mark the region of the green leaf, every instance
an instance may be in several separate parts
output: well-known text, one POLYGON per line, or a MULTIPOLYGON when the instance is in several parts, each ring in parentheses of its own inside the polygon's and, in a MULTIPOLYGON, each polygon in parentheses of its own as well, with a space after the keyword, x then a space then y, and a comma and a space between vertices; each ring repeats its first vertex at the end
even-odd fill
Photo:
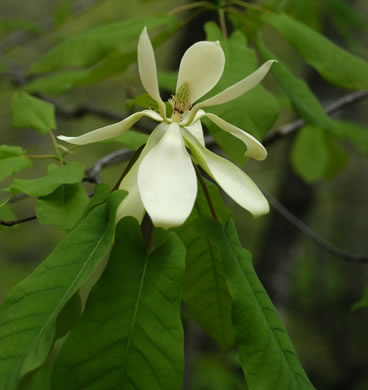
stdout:
POLYGON ((32 161, 25 156, 25 151, 21 148, 16 146, 0 145, 0 180, 1 180, 21 170, 32 166, 32 161))
POLYGON ((355 123, 338 119, 340 120, 334 120, 341 130, 342 135, 341 138, 349 141, 362 153, 368 156, 368 127, 361 126, 355 123))
POLYGON ((65 305, 57 317, 55 333, 55 340, 63 337, 73 328, 77 321, 80 317, 82 312, 82 305, 81 298, 78 292, 76 292, 65 305))
POLYGON ((136 106, 142 108, 149 108, 153 110, 157 110, 158 108, 158 104, 151 96, 146 93, 143 94, 138 96, 133 99, 128 99, 125 103, 128 109, 132 109, 136 107, 136 106))
POLYGON ((227 283, 233 302, 232 318, 235 335, 237 342, 240 360, 248 386, 250 390, 281 389, 312 390, 313 386, 309 381, 299 361, 291 341, 271 301, 258 278, 254 270, 249 252, 242 248, 232 220, 224 228, 212 220, 206 219, 197 224, 197 229, 205 235, 217 249, 222 256, 227 283))
MULTIPOLYGON (((216 114, 229 122, 250 133, 261 140, 271 128, 279 113, 279 106, 277 100, 267 91, 260 84, 248 93, 228 103, 221 105, 208 108, 207 110, 216 114)), ((247 47, 247 43, 244 35, 239 31, 234 32, 229 38, 225 40, 219 28, 213 23, 207 23, 205 27, 208 40, 214 41, 219 40, 224 51, 226 60, 224 72, 219 82, 211 92, 212 95, 221 91, 242 79, 257 69, 259 65, 255 51, 247 47)), ((244 163, 246 159, 244 156, 245 147, 243 143, 227 133, 219 129, 212 122, 206 121, 211 134, 228 156, 238 164, 244 163)))
POLYGON ((85 311, 80 321, 67 340, 56 363, 52 383, 52 389, 102 389, 169 390, 181 388, 184 368, 184 341, 180 313, 181 288, 184 272, 185 248, 174 233, 167 234, 165 242, 148 256, 136 219, 126 217, 118 224, 115 244, 107 267, 90 294, 85 311))
POLYGON ((8 204, 2 204, 0 207, 0 220, 7 221, 15 220, 16 218, 16 216, 11 206, 7 203, 8 204))
POLYGON ((114 50, 118 48, 124 48, 125 52, 135 48, 137 38, 145 25, 149 28, 163 24, 169 23, 174 19, 167 15, 161 15, 136 19, 104 25, 68 38, 32 65, 30 72, 35 73, 49 72, 69 67, 88 67, 95 64, 114 50))
POLYGON ((70 2, 70 0, 63 0, 59 2, 54 11, 53 19, 54 19, 55 26, 58 27, 62 26, 69 18, 72 14, 72 6, 70 2))
POLYGON ((75 226, 83 214, 89 202, 88 196, 84 188, 79 184, 63 184, 49 195, 39 198, 36 204, 36 214, 38 219, 41 224, 49 224, 54 225, 60 229, 69 230, 75 226))
MULTIPOLYGON (((293 75, 293 74, 279 59, 278 62, 271 67, 271 71, 284 92, 289 98, 292 103, 295 110, 306 122, 312 125, 318 126, 323 129, 329 131, 333 134, 339 134, 340 132, 339 127, 329 117, 325 112, 319 101, 308 85, 305 81, 293 75)), ((259 39, 258 45, 262 54, 265 59, 276 59, 276 56, 271 53, 263 44, 259 39)))
POLYGON ((30 20, 22 19, 18 18, 16 19, 12 19, 6 18, 8 19, 2 20, 0 22, 0 31, 11 32, 9 31, 19 30, 35 34, 39 34, 43 32, 45 30, 40 25, 30 20))
POLYGON ((126 147, 132 149, 132 150, 136 150, 147 142, 149 135, 132 130, 128 130, 130 131, 124 133, 119 136, 102 141, 102 143, 112 143, 116 142, 120 143, 126 147))
POLYGON ((354 311, 361 308, 365 308, 368 307, 368 288, 367 286, 364 290, 363 294, 360 300, 357 302, 353 304, 351 309, 354 311))
POLYGON ((340 171, 345 165, 347 161, 347 157, 343 149, 336 144, 335 140, 318 127, 312 126, 304 126, 299 132, 293 144, 291 152, 291 162, 296 172, 308 183, 329 177, 340 171))
POLYGON ((39 197, 48 195, 55 191, 61 184, 73 184, 81 182, 84 176, 84 167, 81 163, 73 162, 67 165, 59 166, 52 164, 49 165, 49 175, 36 179, 15 179, 9 187, 10 191, 14 193, 25 192, 27 195, 39 197))
POLYGON ((19 91, 14 93, 11 106, 11 117, 13 126, 19 128, 30 128, 40 132, 41 134, 45 134, 52 129, 56 129, 55 114, 55 109, 53 104, 34 97, 23 91, 19 91))
POLYGON ((45 361, 53 343, 55 332, 55 322, 60 311, 69 300, 89 278, 108 251, 114 239, 116 210, 123 198, 123 193, 119 191, 113 193, 109 199, 108 203, 95 208, 82 223, 63 239, 45 261, 40 265, 23 281, 12 290, 0 308, 0 390, 16 389, 19 381, 23 376, 37 368, 45 361))
POLYGON ((345 51, 317 32, 285 14, 278 14, 268 13, 263 16, 264 21, 270 24, 278 30, 298 52, 308 64, 314 67, 325 79, 334 84, 342 87, 357 90, 361 90, 368 89, 368 62, 345 51))

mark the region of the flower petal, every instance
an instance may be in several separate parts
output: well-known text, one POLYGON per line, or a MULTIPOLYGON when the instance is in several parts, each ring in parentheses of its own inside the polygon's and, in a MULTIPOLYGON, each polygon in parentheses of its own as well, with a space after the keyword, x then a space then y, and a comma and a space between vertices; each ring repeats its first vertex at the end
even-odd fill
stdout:
POLYGON ((146 91, 158 104, 161 115, 166 119, 166 109, 165 105, 160 96, 157 75, 157 70, 155 58, 153 48, 149 37, 147 31, 146 26, 142 32, 139 39, 137 52, 138 56, 138 67, 141 80, 142 84, 146 91))
POLYGON ((256 138, 239 128, 222 119, 216 115, 211 113, 206 113, 202 116, 205 116, 223 130, 231 134, 242 141, 246 145, 247 149, 244 155, 258 160, 264 160, 267 156, 267 151, 264 147, 256 138))
POLYGON ((200 120, 198 120, 191 125, 186 127, 186 128, 192 135, 196 137, 196 138, 203 146, 205 145, 204 136, 202 125, 200 120))
POLYGON ((169 126, 167 123, 160 123, 151 134, 146 145, 137 160, 122 181, 119 188, 128 191, 128 195, 124 199, 117 209, 116 222, 127 216, 135 217, 140 224, 143 219, 145 212, 144 206, 142 202, 139 194, 137 182, 138 170, 143 159, 154 146, 156 146, 169 126))
POLYGON ((242 207, 246 209, 256 217, 269 212, 269 206, 265 197, 253 181, 240 169, 229 161, 213 153, 204 147, 184 128, 182 130, 186 143, 203 169, 215 180, 230 197, 242 207))
POLYGON ((83 145, 101 141, 107 139, 115 137, 125 132, 131 128, 143 115, 160 122, 164 119, 157 113, 151 110, 144 110, 133 114, 121 121, 117 123, 100 128, 87 133, 77 137, 69 137, 61 135, 56 138, 74 144, 79 145, 83 145))
POLYGON ((193 103, 205 94, 215 86, 223 73, 225 61, 224 53, 218 41, 214 42, 200 41, 189 47, 182 57, 179 69, 176 91, 186 82, 189 82, 190 92, 190 102, 193 103))
POLYGON ((185 148, 178 123, 171 123, 160 141, 143 159, 138 172, 138 188, 143 203, 155 226, 167 229, 168 228, 181 225, 187 218, 191 212, 194 204, 197 192, 197 183, 195 171, 191 161, 190 157, 185 148))
POLYGON ((192 119, 200 108, 222 104, 231 101, 244 94, 253 88, 262 81, 267 74, 272 64, 277 61, 273 60, 269 60, 254 72, 242 80, 227 88, 221 92, 212 97, 201 102, 194 106, 192 110, 192 119))

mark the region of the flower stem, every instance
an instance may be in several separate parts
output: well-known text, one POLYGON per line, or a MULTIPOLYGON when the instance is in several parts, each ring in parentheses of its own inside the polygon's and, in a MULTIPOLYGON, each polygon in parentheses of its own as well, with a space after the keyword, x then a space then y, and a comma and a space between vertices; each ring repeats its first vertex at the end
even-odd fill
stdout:
POLYGON ((226 24, 225 14, 225 10, 222 8, 221 8, 218 10, 219 18, 220 25, 224 38, 227 39, 228 35, 226 24))
POLYGON ((55 154, 45 154, 43 155, 27 155, 27 158, 32 159, 53 159, 60 160, 59 156, 58 156, 55 154))
POLYGON ((202 188, 208 204, 209 208, 214 219, 218 222, 219 222, 216 212, 209 193, 205 182, 197 165, 194 165, 198 179, 202 188))

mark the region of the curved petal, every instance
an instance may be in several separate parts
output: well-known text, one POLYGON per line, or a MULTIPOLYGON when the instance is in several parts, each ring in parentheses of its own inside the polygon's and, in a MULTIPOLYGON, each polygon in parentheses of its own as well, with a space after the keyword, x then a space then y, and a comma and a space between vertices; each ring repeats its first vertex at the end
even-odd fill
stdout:
POLYGON ((260 83, 267 74, 270 68, 275 61, 276 60, 269 60, 254 72, 242 80, 227 88, 221 92, 212 97, 201 102, 194 106, 192 110, 192 118, 200 108, 222 104, 231 101, 244 94, 253 88, 260 83))
POLYGON ((159 124, 151 134, 146 145, 137 160, 122 181, 119 188, 128 191, 128 195, 124 199, 118 208, 116 218, 116 223, 126 216, 131 216, 137 219, 140 224, 142 222, 145 212, 144 206, 140 197, 137 183, 138 169, 143 159, 152 148, 159 142, 169 125, 167 123, 159 124))
POLYGON ((151 110, 144 110, 133 114, 121 121, 114 124, 103 127, 92 131, 77 137, 69 137, 61 135, 56 138, 74 144, 79 145, 83 145, 101 141, 118 136, 130 129, 142 116, 145 116, 160 122, 164 120, 158 113, 151 110))
POLYGON ((192 135, 196 137, 196 138, 203 146, 205 145, 204 136, 202 125, 200 120, 195 121, 192 125, 184 127, 192 134, 192 135))
POLYGON ((197 183, 195 171, 191 161, 190 157, 185 148, 178 123, 171 123, 160 141, 143 159, 138 171, 138 188, 143 203, 155 226, 165 228, 165 229, 181 225, 187 218, 191 212, 194 204, 197 192, 197 183))
POLYGON ((253 181, 240 169, 229 161, 208 150, 199 143, 186 129, 182 129, 183 134, 187 145, 195 156, 201 166, 222 188, 230 197, 242 207, 246 209, 256 217, 269 212, 269 206, 265 197, 253 181))
POLYGON ((225 61, 224 53, 218 41, 214 42, 200 41, 189 47, 182 57, 179 69, 176 91, 186 82, 189 83, 190 91, 190 102, 193 103, 205 94, 215 86, 223 73, 225 61))
POLYGON ((139 38, 138 46, 137 50, 138 58, 138 67, 141 80, 142 84, 146 91, 158 104, 161 115, 166 119, 166 109, 165 105, 160 96, 157 75, 157 70, 155 58, 153 48, 149 37, 147 32, 147 28, 145 27, 142 32, 139 38))
POLYGON ((256 138, 239 128, 222 119, 216 115, 211 113, 206 113, 202 116, 205 116, 223 130, 231 134, 242 141, 246 145, 247 149, 244 155, 247 157, 250 157, 260 161, 265 159, 267 156, 267 151, 264 147, 256 138))

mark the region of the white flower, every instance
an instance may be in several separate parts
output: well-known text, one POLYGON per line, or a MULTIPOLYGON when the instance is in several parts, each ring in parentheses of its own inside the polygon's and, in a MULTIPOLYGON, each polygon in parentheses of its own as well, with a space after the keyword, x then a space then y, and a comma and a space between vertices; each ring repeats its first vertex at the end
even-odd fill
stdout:
POLYGON ((118 136, 128 130, 144 115, 160 123, 151 134, 141 154, 121 183, 120 188, 129 192, 118 209, 117 220, 127 216, 134 216, 141 222, 146 209, 156 227, 168 228, 181 225, 191 213, 197 194, 197 182, 195 170, 186 148, 188 148, 201 166, 222 188, 230 196, 241 206, 256 216, 269 212, 268 202, 253 181, 241 169, 205 148, 201 119, 206 117, 222 129, 244 142, 247 149, 245 155, 260 160, 266 159, 267 151, 254 137, 211 113, 203 112, 203 108, 228 102, 244 94, 262 81, 274 61, 268 61, 252 74, 216 95, 193 106, 195 102, 213 88, 219 80, 223 72, 225 61, 224 53, 219 43, 203 41, 195 43, 185 53, 180 64, 175 97, 169 99, 174 111, 169 119, 166 114, 166 107, 159 94, 156 65, 152 45, 145 27, 140 36, 138 46, 138 64, 140 77, 145 90, 158 103, 159 113, 152 110, 145 110, 138 112, 115 124, 103 127, 78 137, 58 136, 59 139, 78 145, 87 144, 118 136))

